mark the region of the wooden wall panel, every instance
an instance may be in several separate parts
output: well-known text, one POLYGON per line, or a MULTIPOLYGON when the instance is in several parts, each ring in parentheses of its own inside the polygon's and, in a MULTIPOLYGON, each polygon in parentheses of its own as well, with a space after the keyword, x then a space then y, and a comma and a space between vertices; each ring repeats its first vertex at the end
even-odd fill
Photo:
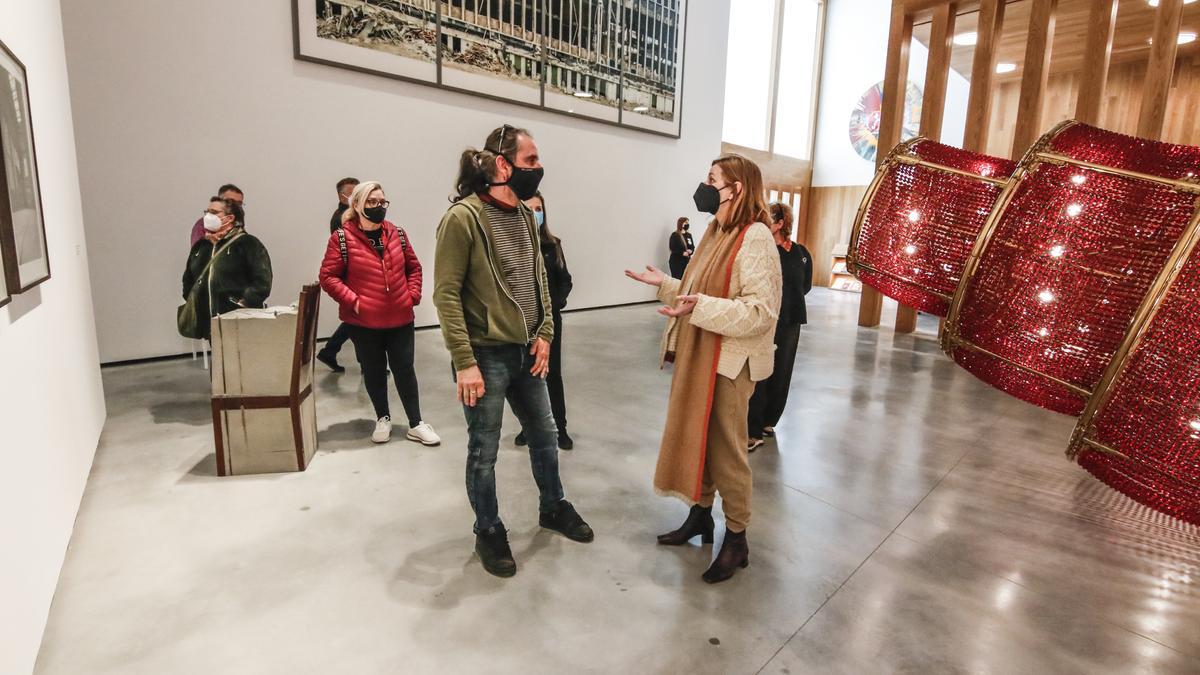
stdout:
POLYGON ((853 220, 868 186, 814 187, 810 189, 807 229, 803 243, 814 257, 814 285, 826 286, 830 285, 832 257, 836 247, 843 244, 848 244, 853 220))

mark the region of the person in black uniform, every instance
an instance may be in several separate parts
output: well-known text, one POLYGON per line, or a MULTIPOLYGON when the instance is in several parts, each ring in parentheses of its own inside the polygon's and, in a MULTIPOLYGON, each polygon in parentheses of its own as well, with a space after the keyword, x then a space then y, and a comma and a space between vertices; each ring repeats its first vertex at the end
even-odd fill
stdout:
MULTIPOLYGON (((322 349, 317 353, 316 358, 336 372, 344 372, 345 368, 338 364, 337 357, 344 344, 350 337, 350 330, 345 323, 341 323, 322 349)), ((330 224, 330 230, 331 234, 341 227, 341 218, 349 206, 349 198, 355 187, 359 185, 360 181, 352 177, 347 177, 338 181, 336 185, 339 203, 331 217, 330 224)))
POLYGON ((774 340, 776 346, 773 375, 757 384, 749 405, 748 422, 748 450, 752 452, 763 444, 764 437, 773 437, 775 426, 782 416, 788 397, 801 328, 807 321, 806 307, 804 297, 812 286, 812 256, 804 246, 791 240, 793 210, 786 204, 775 202, 768 208, 772 221, 770 227, 778 247, 782 271, 783 289, 781 307, 774 340))
POLYGON ((670 250, 669 269, 673 278, 682 279, 687 266, 695 252, 695 246, 693 238, 689 232, 690 226, 689 220, 684 216, 677 220, 676 230, 671 234, 669 242, 670 250))
MULTIPOLYGON (((558 430, 558 445, 561 450, 573 450, 573 440, 567 432, 565 397, 562 375, 562 340, 563 330, 562 313, 573 286, 571 275, 567 267, 560 239, 552 234, 547 224, 546 207, 541 192, 524 203, 533 211, 539 230, 541 251, 546 268, 554 322, 554 338, 551 348, 547 381, 552 411, 558 430)), ((528 444, 523 430, 516 438, 516 445, 521 446, 528 444)))

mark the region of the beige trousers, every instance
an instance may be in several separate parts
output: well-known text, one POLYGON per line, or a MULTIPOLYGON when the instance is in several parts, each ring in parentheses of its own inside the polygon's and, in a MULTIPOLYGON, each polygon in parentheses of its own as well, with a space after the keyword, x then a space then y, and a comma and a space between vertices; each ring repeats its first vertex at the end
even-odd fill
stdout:
POLYGON ((721 494, 728 531, 743 532, 748 526, 751 514, 752 474, 747 455, 748 429, 748 405, 754 390, 747 365, 735 381, 717 374, 708 431, 707 453, 704 469, 700 506, 712 507, 717 492, 721 494))

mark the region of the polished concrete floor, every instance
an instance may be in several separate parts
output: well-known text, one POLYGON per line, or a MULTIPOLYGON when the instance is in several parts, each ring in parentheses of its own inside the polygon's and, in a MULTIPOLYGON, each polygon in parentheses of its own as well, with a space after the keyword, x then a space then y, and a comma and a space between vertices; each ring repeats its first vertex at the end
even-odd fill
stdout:
POLYGON ((465 432, 438 332, 417 334, 424 413, 446 439, 442 448, 428 449, 398 440, 377 447, 365 440, 373 425, 357 371, 318 374, 320 452, 306 473, 216 479, 204 373, 197 362, 179 361, 105 370, 109 415, 53 607, 36 672, 49 674, 304 673, 811 673, 1143 673, 1200 673, 1200 534, 1113 493, 1062 456, 1074 420, 1025 405, 982 384, 941 356, 931 335, 903 336, 855 327, 857 296, 816 289, 809 297, 812 323, 803 333, 790 404, 776 440, 752 456, 755 484, 750 567, 727 584, 708 586, 699 581, 712 547, 657 548, 653 536, 678 524, 686 508, 653 495, 650 485, 670 377, 654 366, 660 320, 649 306, 568 315, 565 370, 575 451, 561 455, 567 493, 599 533, 593 545, 576 544, 537 528, 535 487, 509 424, 498 470, 501 504, 521 571, 510 581, 487 576, 472 554, 471 516, 462 485, 465 432))

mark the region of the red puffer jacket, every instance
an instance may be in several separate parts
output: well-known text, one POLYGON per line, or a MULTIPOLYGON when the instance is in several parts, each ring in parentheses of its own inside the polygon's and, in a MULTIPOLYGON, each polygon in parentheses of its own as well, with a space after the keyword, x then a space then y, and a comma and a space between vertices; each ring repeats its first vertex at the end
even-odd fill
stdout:
POLYGON ((355 222, 344 225, 348 262, 343 264, 337 231, 330 235, 319 275, 320 285, 340 305, 339 316, 343 322, 369 328, 392 328, 412 324, 415 318, 413 308, 420 303, 422 291, 422 268, 411 245, 403 246, 401 233, 392 223, 385 221, 382 226, 384 233, 384 256, 379 255, 355 222))

